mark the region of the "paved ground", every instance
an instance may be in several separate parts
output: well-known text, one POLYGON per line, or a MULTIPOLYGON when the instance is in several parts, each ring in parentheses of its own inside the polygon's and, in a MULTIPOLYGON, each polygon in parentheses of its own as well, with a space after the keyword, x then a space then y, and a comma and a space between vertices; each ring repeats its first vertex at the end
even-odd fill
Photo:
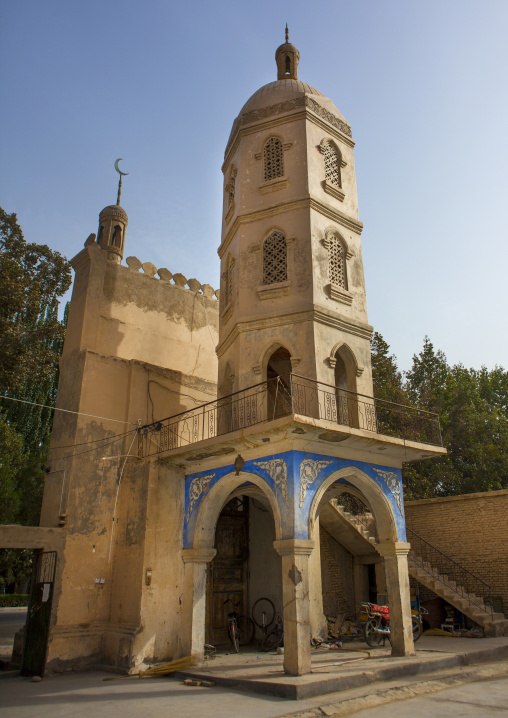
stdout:
POLYGON ((0 608, 0 660, 10 660, 12 653, 12 649, 15 632, 21 629, 25 623, 27 608, 24 607, 20 608, 0 608))
POLYGON ((99 715, 103 718, 195 718, 202 715, 211 718, 277 718, 289 715, 310 718, 354 715, 360 718, 417 718, 421 716, 436 718, 451 718, 457 716, 474 716, 478 718, 508 715, 508 663, 505 661, 458 669, 434 680, 440 685, 430 687, 427 680, 394 681, 369 688, 296 702, 274 697, 264 697, 215 687, 211 688, 185 686, 175 678, 140 679, 135 677, 103 681, 112 675, 100 672, 73 673, 48 677, 36 684, 28 678, 9 676, 0 679, 0 716, 7 718, 89 718, 90 714, 99 715), (365 700, 371 701, 375 699, 370 708, 365 709, 365 700), (416 697, 404 700, 403 691, 416 697), (447 681, 456 683, 452 688, 447 687, 447 681))
MULTIPOLYGON (((98 671, 78 673, 72 672, 50 676, 39 682, 14 674, 0 674, 0 717, 11 718, 89 718, 91 711, 106 718, 155 718, 168 717, 189 718, 204 715, 208 718, 279 718, 290 715, 308 718, 355 716, 371 718, 430 715, 434 718, 458 716, 508 716, 508 663, 506 659, 508 638, 486 639, 462 639, 423 637, 419 643, 419 655, 412 660, 425 671, 425 657, 431 655, 447 661, 454 655, 462 657, 461 665, 449 665, 436 672, 406 676, 398 675, 397 659, 390 659, 387 655, 372 658, 356 664, 364 674, 364 684, 356 688, 296 701, 217 686, 208 688, 184 685, 180 677, 145 678, 118 676, 98 671), (388 680, 380 680, 380 666, 394 665, 394 669, 388 680), (490 663, 474 664, 475 657, 493 655, 498 654, 490 663)), ((226 655, 213 661, 218 671, 221 661, 228 662, 237 671, 258 670, 256 653, 244 655, 226 655)), ((259 660, 264 662, 268 659, 274 670, 283 657, 262 655, 259 660)), ((354 670, 352 666, 337 666, 334 671, 354 670)), ((320 664, 323 660, 322 654, 315 657, 320 664)), ((331 661, 337 656, 328 651, 331 661)))

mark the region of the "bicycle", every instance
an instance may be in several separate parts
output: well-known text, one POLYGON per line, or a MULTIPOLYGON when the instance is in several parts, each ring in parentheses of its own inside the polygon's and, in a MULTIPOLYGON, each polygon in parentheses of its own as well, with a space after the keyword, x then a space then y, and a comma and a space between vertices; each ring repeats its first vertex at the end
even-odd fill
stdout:
POLYGON ((261 642, 259 651, 266 652, 274 650, 283 645, 283 622, 282 617, 277 613, 274 618, 274 626, 265 636, 261 642))
POLYGON ((255 602, 252 608, 252 618, 255 625, 263 630, 263 638, 267 636, 268 630, 273 623, 276 616, 275 607, 272 601, 266 597, 262 597, 255 602))
POLYGON ((253 621, 247 616, 242 616, 238 615, 237 609, 241 602, 235 603, 231 599, 227 599, 224 603, 224 605, 231 603, 233 609, 228 615, 227 628, 228 632, 228 636, 236 652, 239 653, 239 645, 247 645, 252 641, 255 629, 253 621))

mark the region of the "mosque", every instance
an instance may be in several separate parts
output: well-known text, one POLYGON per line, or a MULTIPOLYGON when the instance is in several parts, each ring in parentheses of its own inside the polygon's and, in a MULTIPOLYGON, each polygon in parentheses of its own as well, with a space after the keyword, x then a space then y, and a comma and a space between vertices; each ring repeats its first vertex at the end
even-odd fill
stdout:
POLYGON ((268 597, 284 617, 284 672, 296 676, 310 672, 310 638, 325 631, 325 616, 354 611, 363 600, 390 601, 393 656, 413 655, 409 573, 416 571, 406 534, 401 476, 402 463, 443 455, 437 417, 374 399, 370 355, 372 327, 368 324, 351 126, 330 99, 299 78, 299 50, 287 40, 276 51, 277 79, 256 91, 238 112, 225 150, 220 289, 128 255, 123 265, 128 217, 119 200, 101 211, 97 235, 91 234, 72 263, 75 279, 61 366, 57 405, 79 413, 56 412, 41 519, 47 538, 40 561, 41 604, 47 606, 44 622, 48 669, 107 665, 133 672, 146 663, 203 654, 205 644, 227 641, 226 625, 229 599, 248 615, 258 598, 268 597), (363 524, 344 506, 364 506, 363 524))

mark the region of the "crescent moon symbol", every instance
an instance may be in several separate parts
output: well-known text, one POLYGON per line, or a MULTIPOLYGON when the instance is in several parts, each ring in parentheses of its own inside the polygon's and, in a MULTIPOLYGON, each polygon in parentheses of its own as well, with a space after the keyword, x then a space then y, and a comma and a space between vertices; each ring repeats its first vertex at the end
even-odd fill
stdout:
POLYGON ((129 174, 130 173, 125 173, 120 170, 118 166, 118 164, 121 160, 122 162, 122 158, 118 158, 115 162, 114 165, 117 172, 121 175, 125 176, 129 174))

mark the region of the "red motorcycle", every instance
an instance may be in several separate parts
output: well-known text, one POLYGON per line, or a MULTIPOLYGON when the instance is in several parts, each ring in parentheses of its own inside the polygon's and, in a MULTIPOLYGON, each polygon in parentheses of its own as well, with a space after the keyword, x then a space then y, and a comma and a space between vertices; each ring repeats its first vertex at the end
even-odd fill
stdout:
MULTIPOLYGON (((367 619, 364 625, 364 638, 367 644, 371 647, 376 647, 387 638, 390 640, 390 626, 389 607, 366 602, 361 605, 360 612, 367 615, 367 619)), ((422 636, 422 623, 420 615, 425 609, 416 610, 412 608, 412 620, 413 640, 416 641, 422 636)))

